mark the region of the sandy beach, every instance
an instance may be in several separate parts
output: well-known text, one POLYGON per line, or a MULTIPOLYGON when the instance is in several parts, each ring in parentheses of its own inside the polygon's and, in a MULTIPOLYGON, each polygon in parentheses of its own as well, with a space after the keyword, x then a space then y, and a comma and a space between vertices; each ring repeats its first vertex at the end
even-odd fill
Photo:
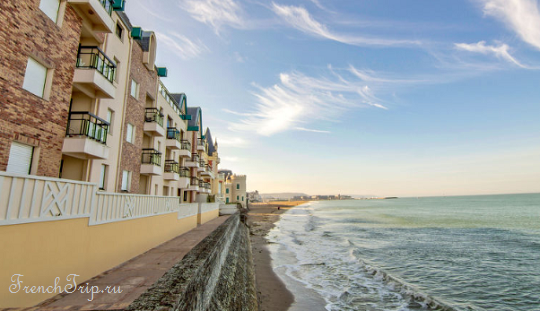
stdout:
POLYGON ((287 202, 259 203, 249 203, 250 210, 248 214, 248 223, 251 229, 251 240, 255 269, 260 311, 287 311, 294 301, 294 297, 281 280, 274 272, 271 265, 271 259, 269 251, 267 247, 268 242, 265 237, 270 230, 274 227, 274 223, 280 220, 280 215, 292 207, 306 202, 299 201, 297 202, 287 202))

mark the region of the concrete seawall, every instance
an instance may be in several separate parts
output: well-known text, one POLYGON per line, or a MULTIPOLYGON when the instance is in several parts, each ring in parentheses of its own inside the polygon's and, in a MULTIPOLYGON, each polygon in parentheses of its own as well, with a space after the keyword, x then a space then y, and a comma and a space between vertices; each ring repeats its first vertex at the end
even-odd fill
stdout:
POLYGON ((143 294, 130 305, 126 310, 195 310, 199 311, 214 310, 258 310, 256 289, 248 227, 243 222, 244 215, 235 214, 213 232, 194 248, 179 262, 164 275, 143 294))

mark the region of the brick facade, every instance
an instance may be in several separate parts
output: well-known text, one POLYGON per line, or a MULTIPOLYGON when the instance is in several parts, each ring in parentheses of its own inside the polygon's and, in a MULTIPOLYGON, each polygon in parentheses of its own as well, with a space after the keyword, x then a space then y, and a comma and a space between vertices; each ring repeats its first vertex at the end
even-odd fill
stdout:
POLYGON ((17 141, 40 147, 38 167, 36 175, 58 177, 62 153, 62 147, 67 124, 73 77, 75 67, 82 22, 80 18, 71 7, 64 2, 65 12, 60 27, 39 9, 40 0, 26 0, 22 1, 0 1, 0 72, 0 171, 5 171, 8 163, 9 151, 12 141, 17 141), (28 57, 32 57, 48 67, 54 69, 49 100, 45 100, 22 89, 28 57))
POLYGON ((117 188, 119 193, 122 185, 122 170, 132 171, 132 175, 130 192, 135 193, 139 193, 139 185, 142 154, 143 142, 143 132, 145 116, 145 107, 147 94, 155 101, 157 94, 158 77, 156 71, 150 71, 143 63, 143 51, 141 45, 136 42, 132 45, 132 52, 128 86, 128 93, 131 94, 131 80, 134 79, 139 85, 139 95, 137 99, 129 95, 126 101, 126 111, 125 120, 123 125, 124 133, 126 133, 128 122, 134 126, 134 139, 133 144, 126 141, 125 137, 122 138, 121 161, 119 170, 120 176, 117 188))

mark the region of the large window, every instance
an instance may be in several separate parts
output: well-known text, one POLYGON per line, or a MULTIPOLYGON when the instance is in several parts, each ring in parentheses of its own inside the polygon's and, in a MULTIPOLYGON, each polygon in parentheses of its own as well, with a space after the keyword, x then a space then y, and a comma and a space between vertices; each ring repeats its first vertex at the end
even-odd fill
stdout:
POLYGON ((27 65, 23 85, 23 89, 24 89, 40 97, 44 98, 44 93, 47 76, 47 68, 32 58, 29 58, 27 65))
POLYGON ((122 179, 121 190, 124 191, 128 191, 130 190, 131 178, 131 172, 129 171, 124 170, 122 173, 122 179))
POLYGON ((133 125, 128 123, 127 126, 126 137, 126 141, 130 143, 133 143, 133 133, 134 127, 133 125))
POLYGON ((138 99, 139 95, 139 85, 136 81, 132 79, 131 84, 131 90, 130 92, 131 96, 137 99, 138 99))
POLYGON ((240 189, 240 184, 237 184, 237 185, 236 189, 240 189))
POLYGON ((56 23, 57 21, 59 8, 60 4, 60 0, 41 0, 40 3, 39 8, 50 18, 56 23))

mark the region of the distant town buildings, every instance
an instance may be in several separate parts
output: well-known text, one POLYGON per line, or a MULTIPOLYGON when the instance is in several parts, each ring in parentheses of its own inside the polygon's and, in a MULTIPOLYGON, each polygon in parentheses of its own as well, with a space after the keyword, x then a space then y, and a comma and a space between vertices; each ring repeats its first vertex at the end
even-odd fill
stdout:
POLYGON ((256 190, 252 192, 248 192, 247 195, 249 202, 261 202, 263 201, 261 196, 257 190, 256 190))
POLYGON ((220 170, 219 172, 221 176, 219 182, 221 183, 223 191, 221 194, 225 203, 238 203, 245 208, 247 200, 246 181, 247 180, 246 175, 238 175, 234 174, 229 170, 220 170))
POLYGON ((295 196, 291 199, 294 201, 299 201, 318 200, 347 200, 352 199, 352 197, 347 195, 343 195, 337 194, 339 195, 313 195, 299 196, 295 196))

